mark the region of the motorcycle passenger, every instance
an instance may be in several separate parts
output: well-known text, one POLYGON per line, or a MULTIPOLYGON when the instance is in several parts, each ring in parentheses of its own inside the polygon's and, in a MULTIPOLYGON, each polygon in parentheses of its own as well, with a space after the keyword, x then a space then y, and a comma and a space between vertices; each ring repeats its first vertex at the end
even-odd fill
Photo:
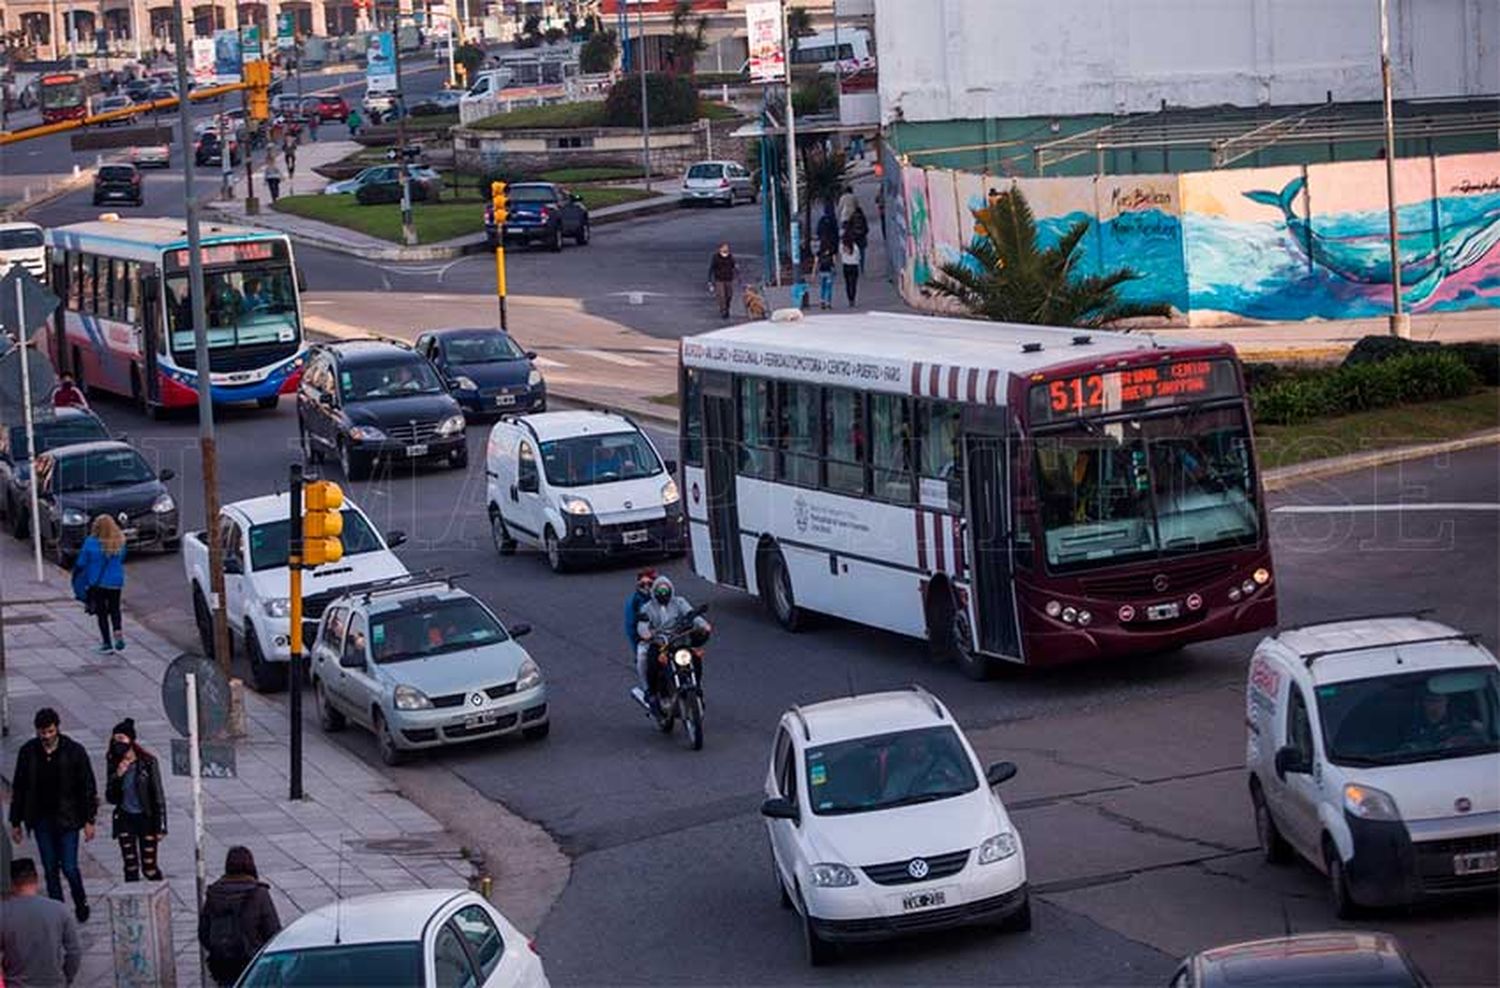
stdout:
POLYGON ((624 616, 624 630, 630 647, 635 648, 639 643, 637 628, 641 608, 651 599, 651 590, 657 574, 653 568, 646 568, 638 572, 634 588, 625 601, 624 616))
MULTIPOLYGON (((655 699, 649 674, 654 648, 653 638, 677 623, 694 608, 685 597, 675 594, 674 586, 667 576, 658 576, 652 584, 650 600, 641 608, 637 628, 639 643, 637 647, 637 671, 649 705, 654 705, 655 699)), ((698 647, 707 641, 713 627, 704 617, 698 616, 693 621, 693 633, 690 640, 693 647, 698 647)))

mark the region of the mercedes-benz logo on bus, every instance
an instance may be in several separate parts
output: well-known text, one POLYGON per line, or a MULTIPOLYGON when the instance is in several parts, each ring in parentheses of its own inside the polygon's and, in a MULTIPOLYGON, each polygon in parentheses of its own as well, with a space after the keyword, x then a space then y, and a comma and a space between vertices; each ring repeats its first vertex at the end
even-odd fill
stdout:
POLYGON ((923 858, 915 858, 907 865, 907 872, 912 879, 920 881, 928 876, 930 869, 928 864, 923 858))
POLYGON ((1167 591, 1169 585, 1168 577, 1164 574, 1158 574, 1153 577, 1152 584, 1153 589, 1158 593, 1167 591))

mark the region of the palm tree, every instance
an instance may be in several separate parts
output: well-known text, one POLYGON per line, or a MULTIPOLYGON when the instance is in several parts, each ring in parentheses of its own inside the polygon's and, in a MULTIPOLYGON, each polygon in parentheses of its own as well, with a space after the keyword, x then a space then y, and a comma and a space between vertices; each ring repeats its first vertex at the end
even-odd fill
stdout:
POLYGON ((696 21, 692 21, 693 8, 690 0, 678 0, 672 11, 671 18, 672 31, 667 43, 667 60, 673 74, 695 74, 697 56, 707 49, 706 37, 707 16, 700 16, 696 21))
POLYGON ((1127 267, 1095 275, 1075 276, 1076 252, 1092 221, 1083 219, 1068 229, 1053 247, 1040 248, 1035 218, 1022 192, 1015 185, 1008 191, 994 195, 986 208, 975 210, 976 234, 960 262, 943 264, 937 277, 928 286, 937 294, 955 299, 974 315, 996 321, 1030 324, 1067 325, 1096 328, 1124 319, 1171 316, 1169 304, 1121 302, 1118 293, 1125 283, 1143 277, 1127 267))
POLYGON ((810 12, 804 7, 795 6, 788 9, 786 18, 790 49, 793 53, 797 51, 802 37, 810 36, 816 33, 810 12))
POLYGON ((849 170, 845 154, 839 151, 825 152, 822 144, 811 141, 805 143, 799 138, 803 200, 801 204, 803 213, 803 236, 807 243, 811 243, 813 228, 812 212, 815 201, 835 202, 849 181, 849 170))

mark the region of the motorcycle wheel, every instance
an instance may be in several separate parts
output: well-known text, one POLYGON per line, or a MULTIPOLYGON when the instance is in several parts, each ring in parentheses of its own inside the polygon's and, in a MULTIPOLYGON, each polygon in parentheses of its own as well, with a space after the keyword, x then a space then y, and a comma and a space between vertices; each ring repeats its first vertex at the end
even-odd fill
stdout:
POLYGON ((658 698, 658 712, 654 718, 658 730, 665 734, 669 734, 673 731, 675 724, 677 703, 674 697, 669 703, 658 698))
POLYGON ((681 701, 683 712, 683 722, 688 743, 691 749, 696 751, 702 749, 704 741, 703 720, 703 707, 701 695, 694 693, 681 701))

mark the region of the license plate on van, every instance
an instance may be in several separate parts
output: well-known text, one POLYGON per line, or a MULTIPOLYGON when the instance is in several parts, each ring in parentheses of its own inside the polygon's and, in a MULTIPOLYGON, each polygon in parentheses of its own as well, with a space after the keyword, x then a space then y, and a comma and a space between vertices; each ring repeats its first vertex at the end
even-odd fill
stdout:
POLYGON ((623 532, 621 538, 623 544, 630 545, 643 543, 647 541, 649 534, 646 529, 627 531, 623 532))
POLYGON ((1463 876, 1495 872, 1500 869, 1500 853, 1490 851, 1460 854, 1455 855, 1453 860, 1454 872, 1455 876, 1463 876))
POLYGON ((1146 611, 1146 618, 1150 621, 1170 620, 1180 616, 1180 606, 1176 601, 1162 604, 1147 606, 1146 611))
POLYGON ((902 897, 901 902, 903 911, 915 911, 943 906, 946 902, 946 893, 942 890, 935 890, 926 892, 910 894, 902 897))

